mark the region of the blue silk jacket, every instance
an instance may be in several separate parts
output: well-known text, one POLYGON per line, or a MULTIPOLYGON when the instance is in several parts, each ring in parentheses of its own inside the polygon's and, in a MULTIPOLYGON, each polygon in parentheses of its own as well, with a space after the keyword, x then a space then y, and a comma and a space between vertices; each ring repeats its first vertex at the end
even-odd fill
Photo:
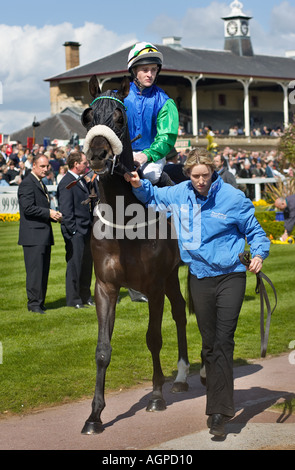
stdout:
POLYGON ((176 141, 178 130, 179 121, 178 112, 175 104, 162 89, 154 85, 145 89, 141 92, 135 84, 131 82, 129 95, 125 98, 124 103, 127 108, 128 125, 131 140, 141 134, 141 138, 133 143, 133 151, 146 153, 149 161, 156 161, 164 157, 170 152, 176 141))

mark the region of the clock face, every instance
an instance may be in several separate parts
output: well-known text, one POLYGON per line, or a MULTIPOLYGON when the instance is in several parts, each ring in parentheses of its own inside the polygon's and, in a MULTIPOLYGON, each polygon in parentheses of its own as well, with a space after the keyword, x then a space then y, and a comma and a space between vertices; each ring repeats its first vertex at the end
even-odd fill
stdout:
POLYGON ((227 26, 227 31, 230 36, 234 36, 237 33, 238 29, 238 25, 236 21, 230 21, 227 26))
POLYGON ((241 26, 241 30, 243 35, 245 36, 248 34, 249 28, 248 26, 248 22, 244 20, 243 22, 242 20, 241 26))

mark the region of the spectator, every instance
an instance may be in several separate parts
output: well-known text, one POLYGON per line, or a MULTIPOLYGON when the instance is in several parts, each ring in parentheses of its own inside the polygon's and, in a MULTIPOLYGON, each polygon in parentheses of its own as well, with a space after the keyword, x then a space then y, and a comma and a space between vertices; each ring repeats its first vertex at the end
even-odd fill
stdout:
POLYGON ((67 305, 79 309, 84 308, 89 305, 94 305, 91 297, 91 293, 90 289, 92 276, 92 268, 93 264, 90 246, 91 231, 92 225, 92 215, 90 204, 81 204, 89 198, 89 188, 84 178, 70 189, 66 189, 68 185, 76 180, 85 173, 87 162, 85 155, 79 151, 72 151, 69 156, 67 162, 69 170, 58 185, 57 194, 58 204, 63 216, 61 227, 62 234, 65 242, 67 269, 66 267, 66 299, 67 305))
POLYGON ((233 174, 234 177, 238 176, 237 175, 237 170, 236 166, 235 161, 233 158, 229 158, 228 163, 228 171, 233 174))
POLYGON ((285 231, 281 238, 282 241, 286 241, 286 240, 290 235, 295 225, 295 194, 293 195, 288 196, 285 198, 281 197, 276 199, 275 203, 275 207, 282 211, 284 215, 284 221, 285 231))
POLYGON ((68 166, 67 165, 64 165, 60 166, 58 175, 57 175, 56 179, 56 183, 59 184, 61 180, 64 176, 68 170, 68 166))
POLYGON ((32 172, 23 180, 18 189, 18 196, 20 212, 20 216, 19 239, 18 244, 23 246, 24 256, 26 271, 26 286, 28 302, 27 301, 28 310, 36 313, 45 314, 45 301, 50 264, 51 247, 54 243, 51 221, 58 222, 61 218, 61 213, 50 209, 49 196, 45 187, 42 182, 42 178, 44 177, 49 166, 48 159, 44 156, 36 156, 34 160, 32 172))
POLYGON ((6 178, 9 184, 13 185, 16 176, 19 175, 19 172, 17 168, 16 167, 15 162, 14 160, 10 160, 8 164, 8 170, 6 174, 6 178))
MULTIPOLYGON (((249 160, 245 160, 244 164, 244 168, 242 168, 239 174, 240 179, 241 178, 248 179, 252 179, 252 174, 250 161, 249 160)), ((245 187, 245 191, 244 191, 247 197, 251 200, 253 200, 255 195, 255 188, 253 184, 246 184, 245 187)))
POLYGON ((55 148, 51 154, 49 162, 54 173, 55 178, 58 175, 60 167, 64 165, 65 164, 66 154, 61 148, 55 148))
POLYGON ((56 184, 55 179, 54 172, 49 168, 48 172, 47 172, 45 177, 42 179, 43 183, 47 186, 50 185, 54 185, 56 184))
POLYGON ((232 173, 227 170, 225 157, 220 155, 221 154, 216 154, 218 155, 214 156, 214 161, 215 167, 218 173, 221 177, 225 183, 231 184, 233 187, 237 188, 238 186, 235 178, 232 173))
POLYGON ((6 154, 7 148, 7 144, 4 144, 0 146, 0 166, 2 166, 8 163, 9 157, 7 153, 6 154))
POLYGON ((263 167, 261 162, 257 162, 255 166, 252 170, 252 177, 266 177, 266 173, 263 167))
POLYGON ((26 161, 25 162, 25 166, 28 171, 31 171, 32 170, 33 160, 33 154, 29 154, 27 157, 26 161))
POLYGON ((274 164, 273 157, 268 157, 267 162, 266 173, 266 177, 269 178, 274 178, 274 174, 273 170, 274 168, 274 164))
POLYGON ((0 186, 5 186, 9 187, 9 184, 3 176, 3 174, 1 170, 0 172, 0 186))
POLYGON ((178 154, 175 148, 173 148, 173 150, 166 156, 166 160, 167 162, 163 170, 170 178, 173 182, 173 183, 177 184, 188 179, 189 178, 185 176, 183 172, 184 165, 183 164, 178 162, 178 154))

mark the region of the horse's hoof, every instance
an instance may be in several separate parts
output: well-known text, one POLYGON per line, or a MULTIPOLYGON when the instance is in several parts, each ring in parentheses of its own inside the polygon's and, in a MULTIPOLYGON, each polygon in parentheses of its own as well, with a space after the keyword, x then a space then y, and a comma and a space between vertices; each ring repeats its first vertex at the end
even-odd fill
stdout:
POLYGON ((96 422, 90 422, 86 421, 84 426, 81 432, 83 434, 88 435, 101 434, 104 430, 102 423, 96 422))
POLYGON ((166 410, 166 404, 164 400, 159 398, 157 399, 150 400, 146 409, 147 412, 155 412, 162 411, 166 410))
POLYGON ((189 388, 189 386, 187 382, 175 382, 172 387, 171 390, 172 393, 180 393, 187 392, 189 388))

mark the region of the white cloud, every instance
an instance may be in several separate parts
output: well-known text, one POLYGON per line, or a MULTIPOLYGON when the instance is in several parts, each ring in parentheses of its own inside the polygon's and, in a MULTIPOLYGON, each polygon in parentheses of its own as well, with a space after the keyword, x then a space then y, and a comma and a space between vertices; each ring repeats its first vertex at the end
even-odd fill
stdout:
MULTIPOLYGON (((76 28, 69 22, 65 22, 56 26, 46 25, 41 28, 27 25, 23 27, 15 26, 0 25, 1 62, 0 77, 3 93, 3 104, 0 103, 0 133, 11 133, 31 124, 35 115, 39 121, 50 115, 49 90, 49 84, 43 80, 65 71, 65 51, 63 45, 65 41, 76 41, 82 44, 80 51, 80 61, 82 65, 113 53, 136 42, 137 39, 133 33, 120 35, 107 29, 102 25, 91 22, 85 22, 83 26, 76 28)), ((182 36, 182 44, 186 47, 210 49, 223 49, 224 41, 224 34, 222 17, 230 13, 228 1, 219 2, 214 0, 207 7, 186 9, 184 4, 183 15, 175 20, 169 14, 156 17, 149 27, 149 31, 155 36, 160 38, 173 35, 182 36)), ((251 21, 251 33, 253 46, 255 54, 264 54, 284 56, 286 50, 294 49, 295 39, 294 25, 295 9, 285 0, 273 8, 268 30, 264 29, 254 17, 251 21)), ((245 7, 245 12, 251 14, 245 7)))
POLYGON ((3 104, 0 104, 0 133, 11 133, 24 127, 32 122, 32 116, 37 115, 37 119, 41 121, 41 115, 45 117, 50 115, 49 96, 49 84, 43 79, 56 75, 65 71, 65 51, 62 45, 67 41, 77 41, 82 45, 80 52, 80 59, 81 65, 100 58, 116 51, 133 43, 137 40, 133 35, 129 34, 119 36, 114 32, 106 30, 102 25, 87 22, 82 26, 76 29, 69 23, 63 23, 55 26, 47 25, 41 28, 27 25, 23 27, 15 26, 0 25, 1 61, 0 75, 3 91, 3 104))
POLYGON ((284 1, 277 5, 273 9, 271 17, 271 31, 275 34, 281 35, 281 34, 285 35, 289 33, 294 33, 295 7, 290 5, 289 1, 284 1))
MULTIPOLYGON (((191 47, 203 49, 218 49, 222 50, 224 46, 224 24, 221 18, 230 14, 229 4, 226 2, 220 3, 213 0, 207 7, 191 8, 184 11, 183 16, 175 20, 168 16, 157 16, 148 29, 154 34, 157 34, 160 38, 173 35, 182 37, 182 45, 185 47, 191 47)), ((295 49, 294 42, 295 36, 294 29, 295 7, 292 7, 288 1, 284 0, 273 8, 270 20, 269 29, 265 30, 257 20, 253 14, 244 7, 244 12, 254 17, 250 21, 252 42, 255 54, 259 54, 285 56, 285 51, 291 49, 295 49)))
MULTIPOLYGON (((0 132, 4 134, 8 134, 13 132, 13 130, 19 130, 32 125, 35 116, 34 112, 11 110, 7 110, 3 111, 0 111, 0 127, 1 131, 0 132)), ((38 112, 38 121, 45 119, 49 116, 49 111, 38 112)))

